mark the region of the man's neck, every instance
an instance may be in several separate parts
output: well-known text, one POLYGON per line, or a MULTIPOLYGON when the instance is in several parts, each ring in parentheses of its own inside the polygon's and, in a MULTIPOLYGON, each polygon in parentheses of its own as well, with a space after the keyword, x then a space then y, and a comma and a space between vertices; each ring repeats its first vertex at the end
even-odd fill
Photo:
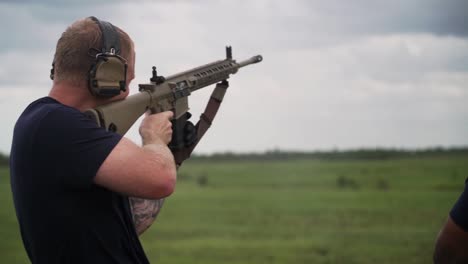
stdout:
POLYGON ((64 81, 55 82, 54 83, 49 93, 49 97, 53 98, 63 104, 77 109, 81 111, 85 111, 87 109, 93 108, 100 104, 98 99, 91 95, 86 86, 80 85, 74 85, 68 82, 64 81))

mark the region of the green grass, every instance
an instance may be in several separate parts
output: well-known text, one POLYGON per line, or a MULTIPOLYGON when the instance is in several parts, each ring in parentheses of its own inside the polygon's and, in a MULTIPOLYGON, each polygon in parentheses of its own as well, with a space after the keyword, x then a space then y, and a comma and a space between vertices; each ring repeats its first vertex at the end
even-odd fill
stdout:
MULTIPOLYGON (((181 168, 176 192, 167 200, 154 226, 142 236, 142 242, 151 263, 371 263, 430 263, 435 238, 451 207, 463 189, 463 183, 468 174, 468 156, 453 157, 397 159, 377 161, 327 161, 309 160, 254 162, 188 162, 181 168)), ((15 219, 8 179, 8 170, 0 170, 0 201, 3 207, 0 213, 0 251, 2 263, 27 263, 15 219)))
POLYGON ((29 263, 27 257, 26 253, 23 247, 21 238, 19 232, 19 227, 17 223, 16 216, 14 209, 10 185, 9 182, 9 172, 8 168, 0 167, 0 239, 0 263, 9 263, 13 264, 20 263, 29 263))

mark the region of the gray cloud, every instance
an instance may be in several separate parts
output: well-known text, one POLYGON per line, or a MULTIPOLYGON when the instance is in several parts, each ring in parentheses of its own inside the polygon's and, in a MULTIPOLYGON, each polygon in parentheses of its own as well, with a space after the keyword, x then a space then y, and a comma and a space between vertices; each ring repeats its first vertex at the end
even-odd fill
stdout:
MULTIPOLYGON (((246 22, 256 28, 256 37, 268 40, 265 46, 274 47, 294 46, 301 48, 313 46, 328 45, 344 41, 349 38, 365 35, 404 33, 428 33, 440 35, 468 36, 468 0, 421 0, 405 1, 367 0, 345 1, 336 0, 322 1, 244 1, 197 1, 196 6, 189 1, 122 1, 96 0, 66 1, 52 0, 40 2, 29 0, 27 1, 0 1, 0 21, 3 25, 14 24, 14 27, 2 27, 0 34, 12 37, 2 40, 0 50, 22 47, 27 48, 44 47, 51 44, 39 37, 47 32, 56 32, 62 29, 73 20, 91 15, 95 15, 104 19, 110 18, 117 22, 128 17, 137 20, 142 17, 141 13, 120 12, 128 6, 153 6, 152 20, 157 20, 161 17, 171 16, 174 20, 182 18, 179 14, 189 15, 191 20, 204 24, 217 24, 230 31, 239 30, 249 26, 246 22), (179 10, 174 6, 190 7, 189 13, 183 13, 188 10, 179 10), (170 10, 170 14, 164 14, 161 10, 170 10), (34 38, 34 43, 26 40, 34 38)), ((239 32, 239 36, 246 35, 239 32)))
POLYGON ((319 14, 320 18, 324 23, 319 25, 328 28, 332 25, 332 31, 340 32, 344 32, 348 31, 353 34, 359 33, 368 34, 399 33, 431 33, 445 35, 468 36, 467 19, 468 2, 464 0, 450 0, 446 1, 438 0, 415 0, 411 1, 401 0, 392 1, 380 0, 371 1, 367 0, 344 1, 332 0, 325 3, 322 1, 306 1, 309 10, 319 14))
MULTIPOLYGON (((93 5, 71 0, 71 6, 58 1, 44 1, 37 5, 28 0, 22 4, 3 1, 0 5, 0 23, 12 26, 0 28, 0 34, 7 36, 0 44, 0 96, 0 111, 11 113, 0 118, 0 123, 8 125, 6 130, 11 131, 15 119, 29 101, 46 94, 49 86, 48 73, 56 41, 68 24, 79 18, 94 15, 124 28, 135 39, 137 54, 137 76, 135 84, 149 81, 151 65, 156 65, 162 74, 170 74, 224 57, 224 45, 231 44, 234 48, 234 57, 240 60, 261 52, 265 59, 262 63, 242 70, 231 79, 231 85, 216 122, 196 151, 203 152, 230 150, 239 151, 258 151, 277 147, 291 149, 343 148, 369 146, 422 146, 467 144, 468 94, 468 43, 465 13, 466 1, 437 1, 433 0, 393 1, 278 1, 257 0, 253 1, 140 1, 93 1, 93 5)), ((189 100, 195 117, 203 108, 210 91, 206 89, 193 94, 189 100)), ((0 137, 0 150, 5 152, 9 150, 10 133, 0 137)), ((138 134, 134 129, 129 136, 138 142, 138 134)))

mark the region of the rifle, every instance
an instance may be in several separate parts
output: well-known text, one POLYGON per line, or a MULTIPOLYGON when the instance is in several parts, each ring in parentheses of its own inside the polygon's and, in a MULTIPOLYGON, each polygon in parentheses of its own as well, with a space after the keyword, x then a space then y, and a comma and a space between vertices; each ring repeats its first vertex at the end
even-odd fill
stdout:
POLYGON ((229 85, 227 80, 231 74, 235 74, 239 68, 255 63, 261 62, 263 59, 261 55, 254 56, 249 59, 239 62, 232 59, 232 47, 226 46, 226 59, 217 61, 166 77, 157 75, 156 67, 152 66, 152 76, 149 84, 139 84, 139 93, 129 96, 125 99, 87 110, 83 112, 101 127, 119 134, 124 135, 142 114, 149 110, 152 114, 167 111, 174 111, 174 116, 172 121, 173 135, 169 146, 174 156, 176 162, 179 167, 185 159, 189 158, 191 153, 213 121, 220 104, 229 85), (189 112, 188 97, 192 92, 216 83, 216 86, 204 111, 196 125, 187 120, 192 116, 189 112))

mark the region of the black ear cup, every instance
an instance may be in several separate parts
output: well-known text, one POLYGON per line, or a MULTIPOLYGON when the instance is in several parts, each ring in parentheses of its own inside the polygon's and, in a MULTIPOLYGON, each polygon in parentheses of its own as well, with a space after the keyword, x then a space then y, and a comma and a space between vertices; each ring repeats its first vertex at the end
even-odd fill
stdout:
POLYGON ((54 64, 56 63, 52 63, 52 67, 50 71, 50 76, 49 76, 51 80, 54 80, 55 66, 54 64))

